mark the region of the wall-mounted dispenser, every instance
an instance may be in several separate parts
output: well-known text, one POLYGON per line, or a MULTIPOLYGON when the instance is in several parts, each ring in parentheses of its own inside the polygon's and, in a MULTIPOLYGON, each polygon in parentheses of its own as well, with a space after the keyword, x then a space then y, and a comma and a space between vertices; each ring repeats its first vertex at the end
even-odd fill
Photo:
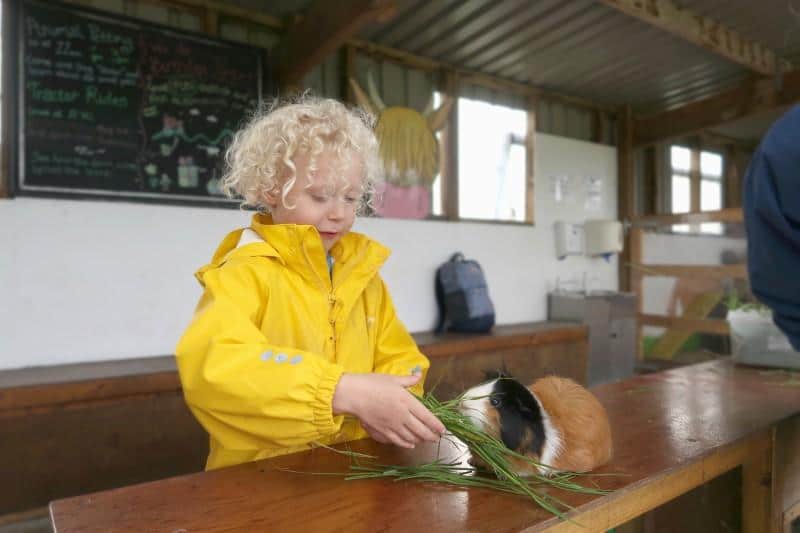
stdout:
POLYGON ((580 224, 560 221, 555 223, 555 237, 556 255, 559 260, 564 258, 568 255, 581 255, 583 252, 583 228, 580 224))
POLYGON ((587 256, 605 255, 622 252, 624 243, 624 230, 621 222, 614 220, 586 220, 583 225, 585 237, 585 252, 587 256))

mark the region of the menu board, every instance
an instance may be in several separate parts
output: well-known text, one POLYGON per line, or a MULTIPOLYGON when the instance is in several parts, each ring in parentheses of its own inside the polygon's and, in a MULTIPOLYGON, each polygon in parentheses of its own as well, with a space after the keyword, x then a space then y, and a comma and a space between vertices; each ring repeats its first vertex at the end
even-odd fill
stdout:
POLYGON ((21 15, 19 166, 18 183, 20 191, 70 193, 89 195, 216 201, 222 200, 220 181, 226 148, 237 128, 260 101, 262 81, 262 50, 154 26, 127 19, 55 4, 25 1, 21 15))

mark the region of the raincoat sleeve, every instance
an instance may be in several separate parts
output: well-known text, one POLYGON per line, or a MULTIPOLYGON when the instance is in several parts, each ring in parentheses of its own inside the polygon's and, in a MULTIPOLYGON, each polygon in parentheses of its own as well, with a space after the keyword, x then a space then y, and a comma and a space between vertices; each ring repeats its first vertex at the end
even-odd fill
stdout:
POLYGON ((429 360, 420 351, 414 340, 398 317, 390 295, 385 283, 381 280, 382 297, 378 320, 378 326, 374 372, 398 375, 408 375, 416 371, 422 372, 423 378, 414 386, 408 389, 413 393, 422 396, 425 378, 430 365, 429 360))
POLYGON ((252 262, 227 262, 199 274, 205 289, 192 321, 176 348, 176 358, 186 402, 204 428, 225 448, 242 450, 300 446, 340 431, 344 416, 333 416, 331 406, 335 388, 343 372, 343 368, 324 359, 317 354, 271 343, 256 325, 264 311, 270 290, 256 274, 252 262))

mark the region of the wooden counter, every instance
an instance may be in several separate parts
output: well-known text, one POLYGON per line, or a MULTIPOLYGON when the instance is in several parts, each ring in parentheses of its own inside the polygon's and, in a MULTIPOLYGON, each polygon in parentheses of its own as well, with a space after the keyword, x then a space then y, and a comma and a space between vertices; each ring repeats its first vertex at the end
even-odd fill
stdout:
MULTIPOLYGON (((599 472, 621 475, 595 478, 601 487, 615 490, 609 495, 556 494, 577 509, 570 516, 585 528, 554 519, 529 501, 519 497, 481 489, 459 489, 430 484, 386 480, 346 481, 334 476, 320 476, 282 471, 287 468, 304 472, 345 472, 350 459, 323 449, 52 502, 51 517, 57 532, 190 531, 486 531, 604 531, 623 523, 734 468, 742 466, 742 520, 744 532, 780 531, 784 515, 800 500, 800 477, 797 462, 772 463, 796 455, 776 438, 798 424, 800 411, 800 387, 788 386, 785 374, 735 366, 724 359, 711 362, 638 377, 593 389, 609 412, 615 443, 615 458, 599 472)), ((432 460, 438 452, 434 444, 407 451, 366 440, 353 443, 354 450, 377 454, 384 464, 409 464, 432 460)), ((439 449, 442 456, 451 457, 459 451, 445 443, 439 449)))
MULTIPOLYGON (((208 451, 208 436, 185 406, 173 356, 159 357, 35 368, 0 372, 0 470, 4 479, 21 480, 21 484, 11 483, 0 484, 0 515, 44 506, 53 499, 168 477, 202 470, 208 451)), ((579 380, 585 379, 587 330, 581 325, 543 322, 499 327, 487 335, 446 334, 439 336, 423 333, 414 336, 433 364, 426 384, 440 383, 438 394, 450 396, 483 379, 483 371, 508 367, 527 379, 548 373, 567 375, 579 380)))

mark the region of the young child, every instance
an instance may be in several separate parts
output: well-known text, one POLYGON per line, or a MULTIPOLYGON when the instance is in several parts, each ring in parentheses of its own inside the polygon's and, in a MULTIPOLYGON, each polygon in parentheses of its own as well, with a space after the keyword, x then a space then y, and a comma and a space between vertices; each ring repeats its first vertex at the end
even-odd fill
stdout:
POLYGON ((331 444, 370 436, 376 440, 409 448, 424 440, 434 441, 444 432, 443 424, 406 390, 420 394, 429 363, 398 318, 386 286, 377 272, 390 253, 385 247, 363 235, 350 232, 357 210, 365 201, 380 170, 378 148, 369 117, 332 100, 303 97, 296 102, 257 113, 235 137, 226 155, 229 169, 223 181, 226 192, 240 195, 246 204, 259 208, 249 228, 233 231, 222 241, 211 262, 195 274, 205 290, 193 319, 175 351, 186 402, 210 436, 210 453, 206 467, 212 469, 306 449, 314 443, 331 444))

